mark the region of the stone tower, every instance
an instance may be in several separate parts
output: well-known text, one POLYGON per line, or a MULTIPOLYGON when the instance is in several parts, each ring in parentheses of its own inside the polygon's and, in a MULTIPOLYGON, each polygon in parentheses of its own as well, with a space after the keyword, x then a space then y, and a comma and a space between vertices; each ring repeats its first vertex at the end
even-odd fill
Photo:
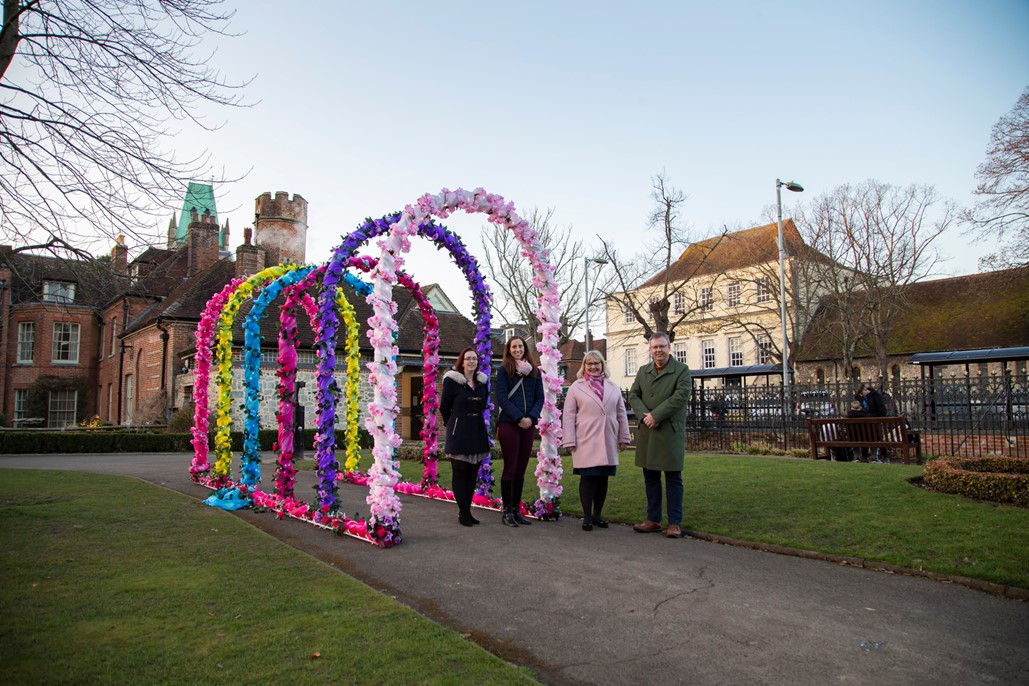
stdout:
POLYGON ((304 264, 306 260, 307 216, 308 202, 298 194, 294 194, 292 199, 284 192, 276 192, 273 199, 271 193, 265 193, 256 199, 255 204, 254 243, 266 250, 266 262, 269 266, 278 264, 288 259, 298 264, 304 264))

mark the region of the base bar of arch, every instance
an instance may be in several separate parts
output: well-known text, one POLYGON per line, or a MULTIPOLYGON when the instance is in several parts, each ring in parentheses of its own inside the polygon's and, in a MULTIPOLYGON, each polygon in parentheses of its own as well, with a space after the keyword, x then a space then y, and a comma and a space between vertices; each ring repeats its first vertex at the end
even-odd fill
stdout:
MULTIPOLYGON (((253 487, 247 487, 223 478, 211 478, 207 476, 198 476, 196 482, 212 490, 231 489, 243 491, 250 496, 253 506, 267 509, 276 513, 279 518, 289 517, 308 524, 367 542, 378 547, 387 547, 367 533, 366 519, 355 519, 345 516, 339 517, 325 513, 303 501, 267 493, 253 487)), ((401 542, 397 540, 393 544, 401 542)))

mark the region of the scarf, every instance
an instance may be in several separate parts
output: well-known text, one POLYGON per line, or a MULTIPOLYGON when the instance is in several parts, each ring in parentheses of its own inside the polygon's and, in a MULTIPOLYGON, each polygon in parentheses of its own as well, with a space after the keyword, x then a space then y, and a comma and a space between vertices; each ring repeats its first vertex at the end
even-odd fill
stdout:
POLYGON ((519 375, 528 377, 532 371, 532 367, 530 363, 523 359, 515 361, 516 371, 519 375))
POLYGON ((596 375, 585 373, 584 378, 590 388, 598 397, 602 402, 604 395, 604 387, 605 377, 603 373, 596 375))

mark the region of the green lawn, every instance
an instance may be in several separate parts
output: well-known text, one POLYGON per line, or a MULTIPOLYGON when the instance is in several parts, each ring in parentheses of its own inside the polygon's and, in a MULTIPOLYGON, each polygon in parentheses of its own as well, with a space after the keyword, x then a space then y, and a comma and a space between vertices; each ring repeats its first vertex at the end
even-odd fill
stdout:
MULTIPOLYGON (((733 455, 687 455, 685 470, 685 528, 707 533, 889 563, 905 567, 974 578, 1029 589, 1029 509, 972 501, 958 496, 929 492, 906 481, 922 473, 922 466, 834 462, 733 455)), ((605 516, 614 521, 637 522, 646 518, 642 471, 634 466, 632 452, 624 452, 617 477, 611 479, 605 516)), ((578 477, 572 475, 570 458, 564 459, 562 509, 568 515, 581 516, 578 495, 578 477)), ((420 463, 403 462, 402 471, 407 480, 420 480, 420 463)), ((441 483, 450 486, 449 464, 440 462, 441 483)), ((535 497, 534 460, 527 471, 535 497)), ((498 478, 501 467, 498 463, 493 474, 498 478)))
POLYGON ((63 684, 233 684, 272 683, 394 684, 535 683, 527 672, 514 668, 470 642, 329 567, 192 498, 129 479, 95 474, 7 469, 0 483, 0 660, 4 683, 63 684))

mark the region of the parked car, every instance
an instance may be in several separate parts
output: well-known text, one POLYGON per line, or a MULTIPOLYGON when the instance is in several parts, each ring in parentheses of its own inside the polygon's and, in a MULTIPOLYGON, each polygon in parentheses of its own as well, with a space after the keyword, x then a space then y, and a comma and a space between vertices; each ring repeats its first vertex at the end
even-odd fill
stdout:
POLYGON ((754 420, 770 419, 777 418, 781 419, 783 415, 783 400, 780 396, 774 395, 751 397, 748 402, 747 411, 747 418, 754 420))
POLYGON ((836 415, 837 411, 834 403, 832 402, 828 391, 802 391, 799 395, 796 405, 796 411, 798 415, 807 418, 827 417, 836 415))

